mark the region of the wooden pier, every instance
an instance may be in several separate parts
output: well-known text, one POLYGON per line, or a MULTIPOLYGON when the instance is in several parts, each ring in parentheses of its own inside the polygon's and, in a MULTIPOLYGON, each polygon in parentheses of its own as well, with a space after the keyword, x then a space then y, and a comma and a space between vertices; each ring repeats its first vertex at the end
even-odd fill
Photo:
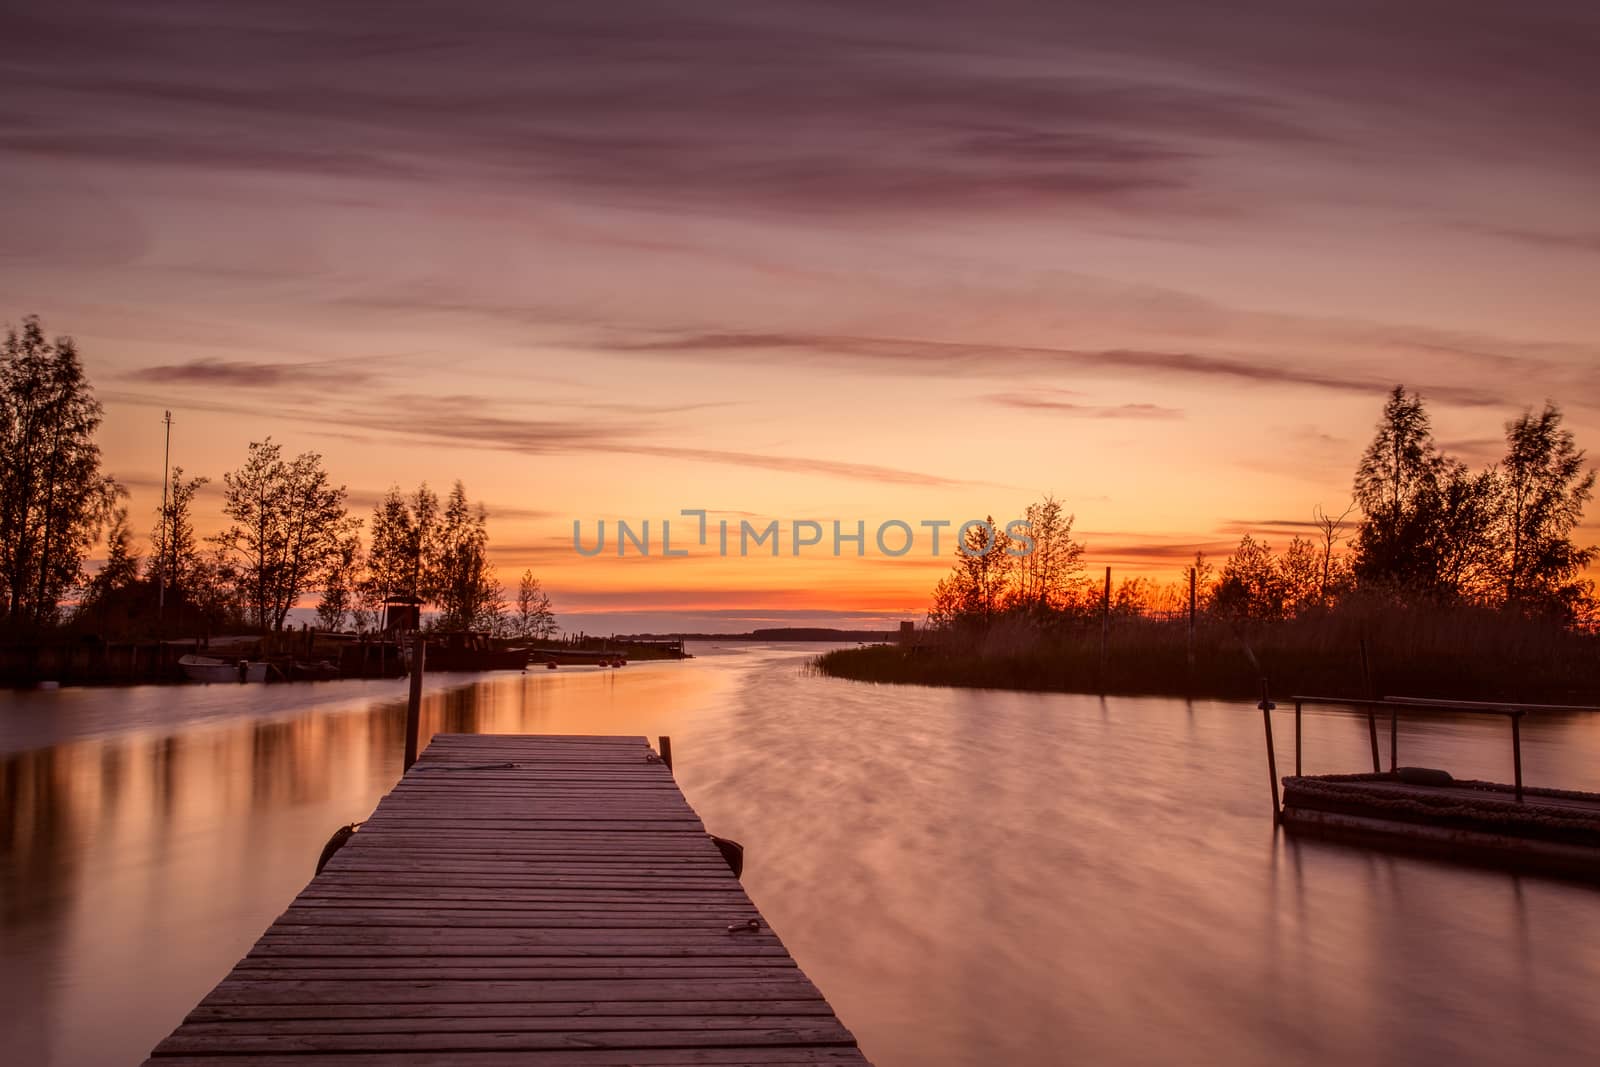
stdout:
POLYGON ((246 1067, 423 1067, 534 1064, 582 1067, 705 1064, 867 1064, 854 1039, 761 917, 662 762, 643 738, 439 734, 392 792, 230 973, 153 1052, 145 1067, 214 1063, 246 1067))

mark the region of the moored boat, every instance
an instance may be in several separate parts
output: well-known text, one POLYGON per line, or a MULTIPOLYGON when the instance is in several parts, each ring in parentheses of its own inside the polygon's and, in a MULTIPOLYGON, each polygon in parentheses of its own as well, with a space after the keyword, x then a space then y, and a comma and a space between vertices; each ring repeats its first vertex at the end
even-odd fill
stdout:
POLYGON ((190 681, 206 683, 266 682, 268 664, 260 661, 239 660, 235 661, 189 654, 179 658, 178 663, 190 681))
POLYGON ((320 660, 312 662, 293 660, 289 668, 289 677, 294 680, 334 680, 342 677, 340 667, 328 660, 320 660))
MULTIPOLYGON (((457 632, 431 633, 426 635, 425 671, 463 671, 526 670, 531 653, 525 648, 501 648, 486 634, 479 632, 457 632)), ((409 668, 410 660, 408 648, 407 663, 409 668)))

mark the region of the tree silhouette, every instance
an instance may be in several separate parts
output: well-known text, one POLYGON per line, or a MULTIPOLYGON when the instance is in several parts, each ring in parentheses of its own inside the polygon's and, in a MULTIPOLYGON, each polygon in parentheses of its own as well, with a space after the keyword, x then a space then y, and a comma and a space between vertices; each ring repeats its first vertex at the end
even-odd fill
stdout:
POLYGON ((1430 422, 1420 397, 1396 385, 1387 400, 1374 437, 1359 463, 1354 482, 1354 497, 1365 516, 1356 541, 1356 571, 1359 579, 1422 589, 1436 586, 1437 570, 1433 555, 1440 474, 1447 465, 1433 441, 1430 422))
POLYGON ((251 443, 246 461, 237 471, 224 475, 225 497, 224 513, 234 523, 211 539, 225 549, 239 568, 239 582, 254 625, 265 630, 281 630, 289 610, 323 578, 353 526, 344 506, 345 487, 332 485, 316 452, 305 452, 291 461, 282 459, 281 448, 269 439, 251 443))
POLYGON ((25 318, 21 331, 10 330, 0 351, 0 611, 10 627, 33 632, 56 621, 60 599, 80 582, 83 559, 121 496, 120 486, 100 473, 100 451, 93 438, 102 418, 101 405, 93 396, 73 341, 65 336, 48 343, 37 316, 25 318))
POLYGON ((171 472, 170 489, 165 510, 159 504, 156 509, 158 525, 151 538, 154 551, 145 577, 158 582, 164 576, 169 587, 192 593, 196 573, 202 563, 193 525, 192 504, 196 492, 210 481, 204 477, 185 479, 182 466, 174 466, 171 472))
POLYGON ((1507 451, 1503 465, 1504 489, 1501 569, 1506 603, 1513 606, 1536 606, 1570 611, 1575 598, 1583 592, 1578 576, 1594 557, 1596 548, 1575 546, 1571 537, 1591 496, 1596 478, 1594 470, 1584 468, 1585 452, 1576 447, 1572 432, 1561 427, 1561 410, 1548 401, 1540 413, 1529 411, 1506 425, 1507 451))
POLYGON ((487 560, 486 511, 481 503, 475 506, 469 504, 463 483, 457 480, 445 504, 431 569, 436 601, 441 611, 437 624, 440 629, 493 629, 503 613, 502 593, 487 560))
POLYGON ((1268 544, 1247 534, 1242 537, 1237 548, 1224 564, 1213 598, 1214 609, 1224 616, 1237 619, 1272 620, 1281 618, 1284 614, 1285 592, 1282 576, 1268 544))
POLYGON ((516 599, 515 632, 519 637, 546 639, 554 636, 558 629, 556 623, 551 600, 532 571, 528 568, 521 577, 516 599))

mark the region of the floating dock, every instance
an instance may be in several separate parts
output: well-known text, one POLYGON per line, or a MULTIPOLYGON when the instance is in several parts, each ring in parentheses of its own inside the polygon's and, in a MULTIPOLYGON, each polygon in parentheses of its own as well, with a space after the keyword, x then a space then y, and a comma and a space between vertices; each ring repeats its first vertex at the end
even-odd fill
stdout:
POLYGON ((1593 709, 1506 703, 1395 698, 1367 700, 1297 696, 1293 698, 1295 720, 1294 775, 1282 779, 1283 792, 1280 806, 1269 700, 1262 698, 1275 817, 1289 831, 1475 863, 1600 883, 1600 794, 1525 786, 1521 755, 1521 720, 1536 713, 1589 714, 1593 709), (1397 723, 1401 713, 1503 717, 1510 724, 1512 784, 1455 778, 1445 769, 1400 766, 1397 723), (1372 773, 1305 775, 1302 763, 1302 713, 1306 705, 1340 706, 1367 712, 1372 762, 1372 773), (1382 770, 1376 716, 1385 711, 1389 729, 1389 768, 1382 770))
POLYGON ((867 1064, 854 1039, 760 915, 662 762, 644 738, 437 734, 414 766, 229 974, 153 1052, 145 1067, 222 1064, 232 1067, 494 1067, 516 1064, 586 1067, 705 1064, 867 1064))

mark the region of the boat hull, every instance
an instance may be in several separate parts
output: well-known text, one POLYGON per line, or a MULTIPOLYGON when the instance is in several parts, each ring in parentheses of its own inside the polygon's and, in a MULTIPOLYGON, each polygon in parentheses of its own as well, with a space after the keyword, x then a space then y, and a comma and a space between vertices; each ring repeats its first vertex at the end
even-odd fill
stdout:
POLYGON ((523 670, 528 666, 529 654, 526 650, 487 650, 436 648, 429 647, 426 653, 425 672, 523 670))
POLYGON ((216 683, 266 682, 268 666, 265 662, 243 661, 243 665, 207 657, 184 656, 180 658, 179 665, 190 681, 209 684, 216 683))

